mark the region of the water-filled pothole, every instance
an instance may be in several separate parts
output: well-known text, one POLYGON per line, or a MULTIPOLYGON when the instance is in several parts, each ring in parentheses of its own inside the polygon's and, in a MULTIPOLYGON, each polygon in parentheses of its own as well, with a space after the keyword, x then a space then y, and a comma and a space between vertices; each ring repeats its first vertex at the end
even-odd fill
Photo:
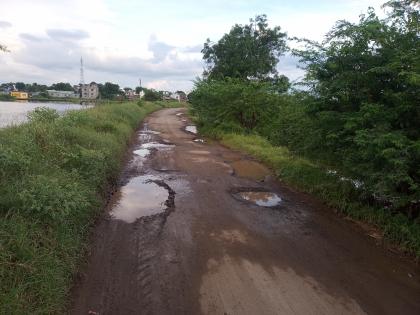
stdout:
POLYGON ((194 134, 197 134, 197 127, 194 125, 187 125, 185 128, 186 131, 194 134))
POLYGON ((156 149, 171 148, 175 146, 172 144, 167 144, 156 142, 149 142, 141 145, 141 148, 144 149, 156 149))
POLYGON ((144 148, 140 149, 133 151, 133 153, 141 157, 145 157, 149 155, 150 154, 150 150, 148 149, 147 149, 144 148))
POLYGON ((231 192, 234 197, 239 200, 254 204, 258 206, 265 207, 276 207, 280 205, 283 201, 280 196, 273 192, 262 190, 264 189, 252 188, 247 189, 236 189, 231 192))
POLYGON ((110 212, 112 218, 124 221, 131 224, 140 218, 164 212, 167 207, 166 202, 169 197, 169 191, 164 187, 155 182, 156 178, 153 176, 146 176, 133 177, 127 184, 122 187, 118 193, 120 197, 117 203, 110 212))

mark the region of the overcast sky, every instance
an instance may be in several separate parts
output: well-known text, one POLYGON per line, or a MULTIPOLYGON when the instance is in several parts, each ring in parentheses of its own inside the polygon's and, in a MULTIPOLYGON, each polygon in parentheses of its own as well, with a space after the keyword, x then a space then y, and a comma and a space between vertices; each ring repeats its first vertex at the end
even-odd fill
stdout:
MULTIPOLYGON (((17 0, 10 1, 0 0, 0 43, 8 46, 10 53, 0 53, 0 82, 21 81, 28 83, 35 82, 47 84, 62 81, 75 84, 79 82, 80 56, 84 58, 85 82, 99 82, 112 81, 122 86, 136 87, 140 77, 144 86, 169 90, 191 90, 193 79, 202 73, 203 67, 200 51, 207 37, 215 42, 236 23, 243 24, 258 14, 267 14, 270 26, 278 25, 290 36, 304 37, 315 40, 322 40, 324 34, 340 19, 355 21, 370 5, 382 13, 380 6, 385 0, 222 0, 180 0, 176 1, 160 0, 17 0)), ((296 81, 302 74, 292 57, 284 56, 278 67, 280 72, 296 81)))

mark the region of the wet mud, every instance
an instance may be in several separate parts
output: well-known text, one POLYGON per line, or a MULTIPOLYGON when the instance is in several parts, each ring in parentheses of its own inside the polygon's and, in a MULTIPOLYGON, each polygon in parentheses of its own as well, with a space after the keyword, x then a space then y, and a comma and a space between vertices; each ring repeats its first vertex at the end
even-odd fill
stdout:
POLYGON ((261 164, 257 162, 249 160, 239 160, 231 162, 231 166, 233 167, 235 175, 242 177, 248 178, 261 181, 271 174, 270 170, 268 168, 261 164))
POLYGON ((130 151, 132 156, 121 175, 119 190, 111 200, 93 232, 89 256, 87 262, 74 286, 69 314, 87 314, 91 311, 103 314, 347 314, 420 314, 420 268, 414 262, 389 251, 353 224, 337 216, 334 212, 310 196, 292 190, 272 178, 269 169, 243 155, 212 142, 194 143, 197 136, 184 128, 190 124, 185 117, 185 109, 165 109, 150 115, 130 151), (129 219, 123 220, 112 216, 119 211, 130 214, 129 219), (147 156, 133 152, 142 149, 151 150, 147 156))

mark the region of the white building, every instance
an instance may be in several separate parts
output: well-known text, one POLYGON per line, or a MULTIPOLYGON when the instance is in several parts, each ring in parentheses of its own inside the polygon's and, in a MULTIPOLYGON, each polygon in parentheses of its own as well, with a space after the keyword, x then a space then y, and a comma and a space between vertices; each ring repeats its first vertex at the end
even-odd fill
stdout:
POLYGON ((85 84, 81 85, 81 98, 84 99, 94 99, 98 98, 99 94, 99 89, 98 85, 94 82, 93 82, 89 84, 85 84))
POLYGON ((78 94, 73 91, 64 91, 50 90, 45 91, 47 92, 50 97, 59 98, 78 98, 79 96, 78 94))

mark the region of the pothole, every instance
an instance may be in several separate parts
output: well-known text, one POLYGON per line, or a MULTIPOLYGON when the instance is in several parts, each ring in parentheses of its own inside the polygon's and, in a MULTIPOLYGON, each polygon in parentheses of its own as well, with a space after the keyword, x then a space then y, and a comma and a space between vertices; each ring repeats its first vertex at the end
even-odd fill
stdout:
POLYGON ((164 185, 160 185, 155 176, 145 175, 147 176, 141 176, 130 179, 128 183, 122 187, 118 193, 120 197, 117 203, 110 212, 111 217, 114 219, 121 220, 128 223, 132 223, 142 217, 150 216, 164 212, 167 208, 167 202, 170 196, 170 192, 164 185))
POLYGON ((270 175, 270 171, 268 168, 257 162, 252 161, 248 160, 238 160, 240 161, 235 161, 231 163, 231 165, 234 171, 235 175, 256 180, 264 180, 266 176, 270 175))
POLYGON ((145 157, 149 155, 150 154, 150 150, 148 149, 147 149, 144 148, 140 149, 133 151, 133 153, 141 157, 145 157))
POLYGON ((154 149, 171 148, 175 146, 173 144, 154 142, 149 142, 141 145, 141 148, 144 149, 154 149))
POLYGON ((197 127, 194 125, 187 125, 185 128, 186 131, 194 134, 197 134, 197 127))
POLYGON ((245 202, 254 204, 261 207, 270 207, 270 208, 279 206, 283 201, 280 196, 273 192, 261 189, 255 188, 249 188, 245 189, 235 189, 231 191, 232 195, 234 198, 245 202))
POLYGON ((142 134, 148 134, 159 135, 160 133, 159 131, 149 130, 143 130, 139 133, 142 134))

